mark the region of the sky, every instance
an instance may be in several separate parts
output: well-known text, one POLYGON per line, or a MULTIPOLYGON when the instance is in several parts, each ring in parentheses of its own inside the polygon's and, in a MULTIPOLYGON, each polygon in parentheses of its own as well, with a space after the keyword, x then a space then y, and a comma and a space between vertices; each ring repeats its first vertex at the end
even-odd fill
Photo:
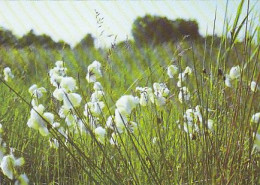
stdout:
MULTIPOLYGON (((212 34, 214 23, 215 9, 216 11, 216 25, 215 32, 220 36, 223 29, 223 24, 226 6, 226 0, 183 0, 161 1, 124 1, 119 1, 0 1, 0 27, 7 29, 12 30, 15 35, 21 36, 33 29, 36 34, 49 34, 55 41, 64 40, 73 46, 81 40, 87 33, 91 33, 96 39, 97 46, 109 46, 114 40, 116 35, 116 41, 121 41, 131 37, 131 29, 133 21, 139 16, 143 16, 146 14, 161 16, 165 16, 172 20, 177 18, 194 19, 198 21, 200 34, 212 34), (99 13, 99 18, 103 18, 103 22, 101 28, 97 22, 96 11, 99 13)), ((260 1, 256 0, 250 0, 250 7, 254 7, 254 11, 252 11, 252 20, 254 24, 259 26, 259 19, 260 1)), ((234 19, 239 2, 239 0, 230 0, 228 3, 228 20, 234 19)), ((243 8, 242 16, 246 16, 246 7, 243 8)))

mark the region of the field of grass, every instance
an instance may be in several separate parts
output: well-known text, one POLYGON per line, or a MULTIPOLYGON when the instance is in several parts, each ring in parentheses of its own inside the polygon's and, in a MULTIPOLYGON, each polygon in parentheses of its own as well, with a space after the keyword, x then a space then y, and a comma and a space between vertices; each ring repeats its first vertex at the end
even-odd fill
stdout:
MULTIPOLYGON (((236 33, 240 31, 238 26, 233 26, 233 38, 224 37, 219 45, 208 39, 204 44, 184 40, 174 44, 167 44, 155 47, 150 46, 140 48, 135 46, 114 48, 110 53, 107 49, 47 50, 40 48, 15 49, 0 47, 0 68, 1 72, 0 91, 0 116, 2 145, 0 149, 4 156, 11 154, 18 158, 23 157, 25 162, 22 166, 9 167, 14 174, 12 179, 8 178, 4 172, 0 170, 0 184, 14 184, 20 174, 26 173, 31 184, 220 184, 259 184, 260 168, 259 137, 259 111, 259 87, 252 87, 251 82, 258 84, 260 80, 259 43, 249 38, 242 42, 236 44, 236 33), (95 69, 89 71, 88 66, 95 60, 100 61, 102 76, 96 80, 103 85, 102 95, 95 102, 91 97, 93 92, 102 90, 93 89, 93 82, 87 82, 86 74, 99 76, 95 69), (74 77, 77 89, 71 80, 65 87, 59 83, 56 88, 50 83, 51 71, 57 61, 63 61, 59 68, 67 68, 66 74, 61 74, 62 78, 74 77), (38 126, 49 131, 41 132, 28 126, 28 121, 31 116, 31 112, 35 113, 43 125, 38 126), (41 98, 35 91, 31 94, 27 91, 33 84, 46 89, 41 98), (6 81, 2 72, 8 66, 15 77, 6 81), (37 109, 41 103, 45 108, 44 112, 51 112, 54 116, 54 121, 37 109), (68 98, 74 92, 82 98, 79 104, 68 98), (65 116, 61 116, 60 109, 65 103, 66 97, 69 101, 65 116), (172 78, 167 74, 170 64, 178 68, 172 78), (136 96, 143 100, 147 99, 147 105, 136 103, 136 96), (63 92, 57 96, 62 96, 61 101, 53 92, 61 87, 63 92), (96 109, 91 110, 90 103, 100 103, 96 109), (137 91, 136 87, 150 87, 153 92, 144 89, 137 91), (154 88, 154 83, 165 83, 166 87, 164 85, 154 88), (113 117, 111 123, 107 123, 109 116, 113 117), (104 108, 100 111, 101 101, 104 108), (120 111, 115 116, 115 109, 120 111), (34 108, 31 103, 34 98, 34 108), (52 123, 58 122, 59 126, 52 123)), ((259 29, 254 33, 259 35, 259 29)))

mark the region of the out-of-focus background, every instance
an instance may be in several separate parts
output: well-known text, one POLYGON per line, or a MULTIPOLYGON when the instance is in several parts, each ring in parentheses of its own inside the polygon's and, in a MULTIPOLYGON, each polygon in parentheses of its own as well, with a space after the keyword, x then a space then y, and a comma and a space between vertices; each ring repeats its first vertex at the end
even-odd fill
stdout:
MULTIPOLYGON (((0 26, 5 29, 12 31, 16 36, 21 37, 31 31, 37 35, 45 34, 50 36, 55 42, 62 40, 69 44, 73 47, 78 43, 89 33, 95 38, 95 44, 97 47, 104 46, 108 46, 116 40, 117 42, 132 38, 133 34, 131 32, 133 23, 137 17, 143 17, 148 14, 152 16, 158 16, 165 17, 170 20, 175 20, 179 18, 186 20, 194 20, 198 23, 199 33, 203 36, 213 34, 213 28, 216 35, 221 35, 223 31, 224 21, 231 22, 235 19, 236 11, 240 1, 227 1, 221 0, 213 1, 200 1, 191 0, 187 1, 99 1, 18 1, 0 1, 0 26)), ((256 0, 250 1, 249 9, 253 8, 250 18, 254 25, 259 25, 259 18, 260 2, 256 0)), ((241 13, 241 17, 245 16, 247 12, 247 6, 244 6, 241 13)), ((240 37, 244 37, 242 31, 240 37)))

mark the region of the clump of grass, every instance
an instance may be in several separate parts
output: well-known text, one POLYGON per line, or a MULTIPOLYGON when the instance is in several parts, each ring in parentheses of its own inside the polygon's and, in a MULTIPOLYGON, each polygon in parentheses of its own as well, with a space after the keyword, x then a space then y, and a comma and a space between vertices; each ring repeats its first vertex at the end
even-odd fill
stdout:
MULTIPOLYGON (((249 37, 248 15, 239 23, 243 1, 242 1, 232 28, 225 33, 231 32, 231 38, 223 37, 217 48, 212 40, 206 40, 204 47, 199 44, 184 40, 176 45, 172 44, 160 46, 143 48, 132 47, 127 51, 118 49, 107 57, 107 51, 92 49, 86 56, 81 49, 72 51, 65 49, 61 54, 56 51, 39 49, 34 53, 27 54, 29 51, 12 49, 8 55, 2 48, 1 53, 5 56, 4 67, 9 66, 15 75, 12 82, 7 82, 1 77, 0 94, 0 121, 6 131, 3 135, 9 146, 17 148, 17 153, 25 157, 26 163, 22 168, 28 175, 30 182, 41 183, 80 184, 245 184, 259 184, 259 152, 257 148, 257 137, 259 133, 259 80, 259 44, 249 37), (236 38, 244 25, 246 27, 245 42, 238 44, 236 38), (90 64, 87 62, 95 60, 101 61, 90 64), (55 63, 55 59, 64 60, 55 63)), ((5 178, 3 183, 10 183, 5 178)), ((252 33, 260 33, 258 29, 252 33)))

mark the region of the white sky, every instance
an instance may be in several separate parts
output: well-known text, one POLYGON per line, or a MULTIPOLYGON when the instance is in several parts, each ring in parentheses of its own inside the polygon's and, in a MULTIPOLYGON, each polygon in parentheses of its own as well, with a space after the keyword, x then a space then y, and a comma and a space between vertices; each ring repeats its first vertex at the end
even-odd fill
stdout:
MULTIPOLYGON (((0 26, 12 30, 14 34, 21 36, 26 33, 32 28, 36 34, 45 33, 49 35, 56 41, 61 39, 73 45, 80 41, 87 33, 91 33, 99 40, 98 45, 108 45, 113 41, 112 37, 106 37, 111 34, 117 35, 117 41, 125 40, 127 36, 131 39, 131 30, 132 24, 137 16, 143 16, 148 13, 154 15, 165 16, 172 20, 177 18, 192 19, 196 19, 199 24, 200 32, 203 36, 207 32, 212 33, 215 9, 217 8, 217 16, 216 33, 220 34, 222 33, 226 2, 225 0, 208 0, 201 1, 187 0, 183 1, 179 0, 173 1, 0 1, 0 26), (95 15, 95 9, 99 12, 101 17, 104 17, 104 22, 102 28, 98 28, 97 21, 95 15), (103 35, 99 36, 103 29, 104 31, 103 35)), ((228 18, 235 17, 236 9, 240 1, 238 0, 230 0, 228 8, 228 18)), ((254 25, 259 25, 259 20, 260 1, 255 0, 251 0, 251 5, 256 4, 253 14, 258 16, 254 21, 254 25)), ((243 11, 244 16, 246 12, 246 6, 243 11)))

